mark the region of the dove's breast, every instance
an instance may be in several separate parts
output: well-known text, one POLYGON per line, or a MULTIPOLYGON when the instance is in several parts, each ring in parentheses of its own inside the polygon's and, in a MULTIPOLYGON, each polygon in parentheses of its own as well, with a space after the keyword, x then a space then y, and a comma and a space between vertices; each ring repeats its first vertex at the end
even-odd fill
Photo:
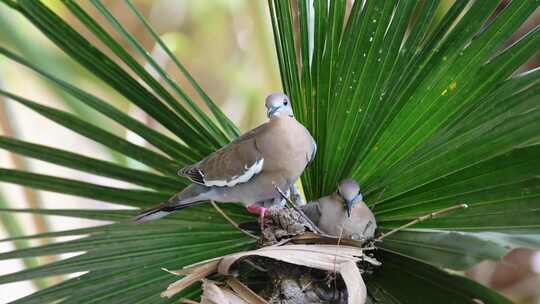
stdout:
POLYGON ((263 170, 267 172, 279 171, 290 180, 293 182, 301 175, 311 158, 314 151, 313 139, 307 129, 295 119, 290 117, 280 117, 268 122, 272 125, 267 129, 270 131, 263 135, 275 140, 257 140, 257 145, 260 151, 263 151, 264 165, 263 170))

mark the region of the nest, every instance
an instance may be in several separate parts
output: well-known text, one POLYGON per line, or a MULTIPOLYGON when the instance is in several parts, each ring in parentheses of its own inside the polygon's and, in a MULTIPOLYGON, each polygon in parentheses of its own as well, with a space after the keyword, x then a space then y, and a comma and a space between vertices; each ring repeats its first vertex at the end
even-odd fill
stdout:
POLYGON ((293 209, 289 208, 281 208, 273 207, 267 210, 265 223, 257 246, 262 247, 275 245, 282 241, 291 239, 297 236, 302 235, 310 231, 315 231, 316 228, 305 218, 300 213, 293 209))
POLYGON ((199 280, 203 282, 203 292, 200 303, 185 299, 183 303, 220 304, 293 304, 312 303, 361 304, 366 302, 367 292, 363 277, 382 264, 369 253, 374 248, 370 245, 353 240, 340 239, 313 232, 318 229, 306 218, 294 209, 283 209, 271 208, 267 214, 267 221, 257 244, 258 248, 254 250, 236 253, 185 267, 181 270, 170 273, 185 276, 169 286, 161 295, 170 298, 199 280))

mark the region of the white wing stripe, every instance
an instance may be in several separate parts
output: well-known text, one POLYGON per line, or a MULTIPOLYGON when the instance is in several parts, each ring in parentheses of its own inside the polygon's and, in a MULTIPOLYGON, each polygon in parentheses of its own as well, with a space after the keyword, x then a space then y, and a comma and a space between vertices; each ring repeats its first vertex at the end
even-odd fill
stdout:
POLYGON ((257 161, 249 168, 245 167, 247 170, 243 174, 238 176, 234 176, 229 180, 205 180, 205 185, 209 187, 213 186, 217 186, 221 187, 225 186, 230 187, 236 186, 237 184, 244 183, 250 180, 254 176, 262 171, 264 161, 263 157, 257 161))

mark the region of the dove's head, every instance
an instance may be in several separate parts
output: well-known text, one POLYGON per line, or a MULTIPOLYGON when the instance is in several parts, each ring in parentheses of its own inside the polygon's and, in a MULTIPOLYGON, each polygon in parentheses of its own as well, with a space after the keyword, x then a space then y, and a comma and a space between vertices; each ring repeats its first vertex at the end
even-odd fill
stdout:
POLYGON ((347 211, 348 216, 350 217, 352 208, 358 203, 360 203, 363 201, 363 197, 360 192, 360 188, 358 184, 355 180, 351 179, 345 179, 338 184, 337 193, 343 200, 347 211))
POLYGON ((280 93, 272 93, 266 98, 265 105, 267 109, 267 115, 270 119, 278 117, 287 116, 293 117, 292 105, 287 95, 280 93))

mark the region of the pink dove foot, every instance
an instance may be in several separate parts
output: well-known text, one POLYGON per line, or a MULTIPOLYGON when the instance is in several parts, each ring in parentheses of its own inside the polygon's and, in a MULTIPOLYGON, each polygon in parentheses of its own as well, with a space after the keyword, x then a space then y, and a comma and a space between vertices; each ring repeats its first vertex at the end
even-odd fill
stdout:
POLYGON ((267 208, 266 208, 259 206, 255 203, 253 203, 247 207, 247 211, 252 214, 256 214, 259 215, 259 221, 261 228, 261 232, 264 228, 265 218, 265 213, 266 215, 267 208))

